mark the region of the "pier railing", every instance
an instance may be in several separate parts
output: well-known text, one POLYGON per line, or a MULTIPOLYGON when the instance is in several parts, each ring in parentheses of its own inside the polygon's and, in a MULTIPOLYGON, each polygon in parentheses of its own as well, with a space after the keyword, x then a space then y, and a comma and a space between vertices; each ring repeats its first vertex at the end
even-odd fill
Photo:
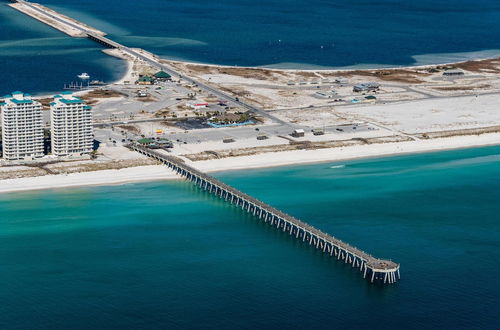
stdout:
MULTIPOLYGON (((191 181, 201 188, 235 205, 252 214, 267 223, 309 244, 322 251, 357 268, 363 273, 363 277, 368 278, 371 282, 394 283, 399 279, 399 265, 391 261, 378 259, 362 251, 293 217, 226 184, 184 163, 181 159, 154 151, 138 145, 129 145, 130 148, 159 161, 171 168, 180 175, 191 181)), ((89 30, 73 21, 64 20, 24 0, 10 0, 14 2, 23 3, 39 13, 57 22, 81 31, 81 36, 85 36, 108 47, 121 49, 133 56, 159 67, 166 72, 184 79, 215 95, 225 99, 231 100, 238 105, 284 125, 288 125, 288 123, 272 116, 261 110, 228 95, 210 86, 188 77, 184 77, 179 73, 168 67, 160 62, 145 56, 104 36, 89 30)), ((38 17, 32 16, 37 19, 43 21, 38 17)))
POLYGON ((388 284, 394 283, 400 279, 399 265, 389 260, 381 260, 336 238, 261 201, 224 183, 217 179, 188 165, 182 160, 176 157, 152 150, 140 145, 130 144, 129 148, 154 159, 166 165, 180 175, 204 190, 209 192, 242 209, 267 223, 331 256, 349 264, 363 273, 363 277, 373 282, 388 284))

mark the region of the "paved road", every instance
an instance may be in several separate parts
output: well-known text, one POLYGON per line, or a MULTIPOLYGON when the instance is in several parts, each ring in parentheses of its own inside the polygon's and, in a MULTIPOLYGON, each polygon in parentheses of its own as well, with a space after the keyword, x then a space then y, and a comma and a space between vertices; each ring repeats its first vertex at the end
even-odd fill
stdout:
POLYGON ((294 127, 294 126, 272 115, 267 112, 249 104, 243 102, 229 95, 206 84, 189 77, 183 75, 174 70, 170 67, 157 61, 147 57, 125 46, 122 46, 121 49, 127 52, 131 55, 141 59, 146 62, 152 65, 157 67, 173 76, 178 77, 194 85, 207 92, 216 96, 221 99, 226 100, 233 104, 244 108, 262 117, 267 118, 276 123, 290 127, 294 127))
MULTIPOLYGON (((102 36, 96 34, 71 22, 63 20, 58 17, 44 11, 23 0, 17 0, 17 2, 22 3, 43 14, 59 22, 70 26, 81 31, 86 34, 91 38, 100 40, 112 46, 120 49, 135 57, 139 58, 149 64, 155 66, 164 71, 187 82, 198 86, 199 88, 220 98, 228 101, 236 106, 240 106, 254 113, 266 118, 279 125, 273 135, 286 135, 294 129, 299 127, 291 124, 276 117, 267 112, 256 107, 243 102, 229 95, 206 84, 189 77, 187 77, 179 73, 169 66, 166 65, 157 60, 148 57, 142 54, 137 51, 102 36)), ((408 136, 414 139, 417 139, 410 135, 383 126, 377 123, 370 123, 383 129, 388 129, 397 134, 408 136)), ((205 138, 214 134, 220 139, 220 130, 216 133, 203 134, 205 138)), ((436 98, 436 96, 429 94, 425 95, 430 98, 436 98)), ((244 129, 239 131, 243 133, 244 129)), ((191 135, 195 135, 195 133, 191 133, 191 135)))
POLYGON ((157 67, 173 76, 177 77, 197 86, 201 89, 218 97, 221 99, 227 100, 237 106, 245 108, 253 113, 285 126, 294 127, 294 126, 287 122, 275 117, 268 113, 256 107, 241 101, 234 97, 210 86, 204 83, 183 75, 179 73, 172 68, 156 60, 150 58, 130 48, 103 36, 98 35, 76 24, 69 22, 42 10, 26 1, 22 0, 17 0, 17 2, 22 3, 36 11, 41 13, 62 24, 68 25, 81 31, 90 37, 101 40, 113 46, 122 50, 135 57, 139 58, 149 64, 157 67))
POLYGON ((93 126, 97 128, 104 128, 118 125, 122 125, 138 123, 159 122, 165 121, 165 119, 159 118, 147 118, 147 119, 127 120, 112 121, 104 123, 95 123, 93 126))
MULTIPOLYGON (((263 125, 258 127, 252 126, 220 128, 216 130, 210 129, 189 130, 189 131, 171 133, 163 135, 175 143, 182 144, 185 142, 189 144, 211 141, 221 142, 224 138, 232 138, 236 140, 252 139, 256 139, 258 134, 263 133, 270 137, 273 136, 278 136, 289 137, 292 132, 288 127, 278 124, 274 124, 270 125, 263 125)), ((325 134, 334 134, 340 138, 345 134, 357 132, 367 132, 377 129, 372 126, 366 124, 352 125, 334 125, 325 127, 324 130, 325 134)), ((312 133, 310 129, 305 128, 307 136, 304 140, 308 140, 312 133)))
MULTIPOLYGON (((157 136, 167 138, 178 145, 189 144, 195 144, 203 142, 220 142, 224 139, 228 138, 232 138, 237 141, 247 139, 256 139, 258 134, 263 133, 270 137, 275 136, 290 137, 291 130, 286 126, 278 124, 269 124, 271 125, 249 126, 220 128, 215 130, 213 129, 197 129, 165 133, 157 136)), ((159 121, 163 121, 163 119, 140 119, 142 120, 119 121, 106 124, 94 124, 96 137, 104 142, 114 140, 120 145, 129 142, 122 142, 121 139, 130 140, 135 140, 141 137, 139 134, 135 134, 131 132, 126 132, 124 136, 120 133, 122 129, 116 128, 112 130, 108 128, 110 127, 134 123, 143 123, 159 121)), ((369 124, 353 124, 351 125, 334 125, 323 127, 325 134, 334 135, 340 139, 350 133, 357 133, 373 131, 379 129, 369 124)), ((306 134, 305 140, 309 140, 312 133, 308 128, 304 127, 306 134)))

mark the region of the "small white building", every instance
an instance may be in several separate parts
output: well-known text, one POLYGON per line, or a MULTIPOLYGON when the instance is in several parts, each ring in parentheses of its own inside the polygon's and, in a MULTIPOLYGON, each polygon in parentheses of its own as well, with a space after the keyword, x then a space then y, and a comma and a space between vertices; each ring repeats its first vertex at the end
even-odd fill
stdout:
POLYGON ((144 97, 148 97, 149 95, 150 94, 146 91, 144 90, 141 90, 137 91, 137 97, 143 98, 144 97))
POLYGON ((346 78, 336 78, 335 81, 335 83, 340 84, 348 84, 349 82, 350 81, 346 78))
POLYGON ((356 92, 365 92, 378 91, 380 87, 380 84, 378 83, 373 82, 370 82, 366 83, 358 84, 353 87, 353 91, 356 92))
POLYGON ((207 103, 188 103, 187 105, 192 108, 192 109, 197 110, 203 109, 208 107, 210 105, 207 103))
POLYGON ((294 137, 298 138, 299 137, 303 137, 305 136, 305 132, 304 129, 295 129, 291 135, 294 137))
POLYGON ((33 100, 30 95, 18 91, 3 97, 4 101, 0 104, 2 124, 3 159, 11 161, 16 160, 32 160, 36 158, 40 158, 44 156, 44 139, 42 109, 41 103, 33 100))
POLYGON ((54 97, 54 101, 50 103, 51 113, 51 129, 52 133, 51 138, 52 154, 56 156, 76 156, 88 154, 92 153, 94 136, 93 132, 91 107, 86 105, 84 101, 77 97, 73 96, 71 92, 64 92, 54 97))
POLYGON ((443 72, 443 76, 463 76, 465 74, 464 71, 463 71, 459 69, 451 69, 443 72))
POLYGON ((314 94, 315 97, 326 99, 330 99, 336 97, 337 95, 337 93, 333 90, 331 91, 319 91, 314 94))

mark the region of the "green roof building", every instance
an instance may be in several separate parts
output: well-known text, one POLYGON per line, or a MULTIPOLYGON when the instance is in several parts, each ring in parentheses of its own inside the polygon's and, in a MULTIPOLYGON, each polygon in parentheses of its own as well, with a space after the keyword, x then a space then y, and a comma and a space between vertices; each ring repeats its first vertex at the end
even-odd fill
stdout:
POLYGON ((136 141, 140 144, 146 145, 154 143, 154 140, 153 140, 149 138, 143 138, 136 141))
POLYGON ((137 84, 146 85, 152 85, 154 81, 153 82, 153 78, 150 76, 141 76, 136 82, 137 84))
POLYGON ((169 80, 171 79, 171 75, 167 73, 164 71, 160 71, 156 73, 155 72, 154 76, 156 79, 165 80, 169 80))

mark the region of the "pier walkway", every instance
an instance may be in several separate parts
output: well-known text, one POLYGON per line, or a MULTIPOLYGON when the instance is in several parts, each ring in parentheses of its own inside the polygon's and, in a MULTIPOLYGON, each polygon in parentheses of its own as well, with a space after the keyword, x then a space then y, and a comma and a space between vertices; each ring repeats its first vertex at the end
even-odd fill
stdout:
POLYGON ((127 147, 163 163, 180 175, 201 188, 255 216, 266 223, 312 246, 326 254, 344 262, 359 270, 371 283, 376 282, 384 284, 390 284, 400 280, 399 265, 391 261, 378 259, 344 242, 266 204, 188 165, 181 159, 152 150, 145 147, 133 144, 127 147))
MULTIPOLYGON (((297 219, 278 210, 269 205, 250 196, 184 163, 181 159, 158 152, 136 145, 128 145, 129 148, 159 161, 171 168, 177 173, 199 187, 252 214, 261 220, 333 257, 346 263, 357 269, 371 282, 378 282, 384 284, 390 284, 400 280, 399 265, 391 261, 378 259, 297 219)), ((210 86, 206 84, 185 76, 154 58, 146 56, 133 49, 129 48, 85 27, 85 25, 74 20, 63 19, 54 12, 50 12, 23 0, 11 0, 11 2, 23 4, 38 14, 30 16, 52 26, 57 23, 59 30, 64 27, 75 30, 78 37, 86 37, 110 48, 117 48, 130 55, 140 59, 172 75, 180 78, 218 97, 226 100, 235 105, 240 106, 252 112, 284 126, 294 127, 293 125, 277 118, 267 112, 255 107, 210 86)))

